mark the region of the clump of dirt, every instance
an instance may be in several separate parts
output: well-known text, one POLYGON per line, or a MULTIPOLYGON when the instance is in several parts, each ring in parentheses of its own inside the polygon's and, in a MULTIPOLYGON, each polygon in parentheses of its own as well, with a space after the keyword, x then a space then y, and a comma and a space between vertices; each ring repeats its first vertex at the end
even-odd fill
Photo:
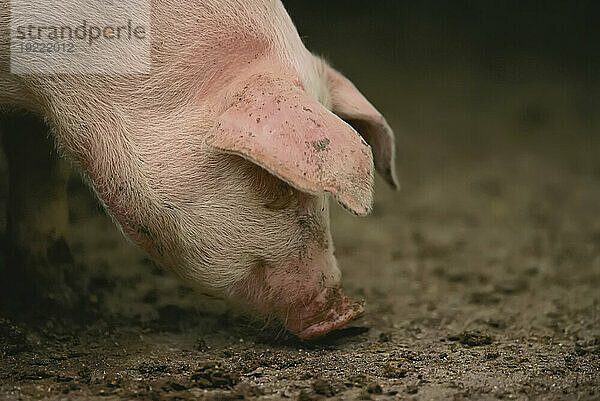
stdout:
POLYGON ((366 389, 369 394, 373 394, 378 395, 383 393, 382 388, 379 384, 375 382, 370 382, 366 388, 366 389))
POLYGON ((457 341, 464 345, 473 347, 478 346, 488 345, 492 344, 493 340, 492 336, 476 331, 471 332, 465 331, 456 336, 452 336, 448 338, 451 341, 457 341))
POLYGON ((385 376, 389 378, 403 378, 408 374, 409 369, 406 365, 406 360, 402 359, 397 360, 392 360, 385 363, 384 370, 385 376))
POLYGON ((191 376, 192 381, 200 388, 230 388, 239 382, 239 374, 225 369, 215 362, 208 362, 201 365, 191 376))
POLYGON ((15 355, 21 352, 28 350, 30 346, 25 334, 19 327, 15 325, 9 320, 4 318, 0 318, 0 358, 6 358, 4 357, 15 355))
POLYGON ((328 397, 333 397, 336 393, 333 388, 331 384, 327 381, 322 379, 317 379, 312 383, 312 387, 315 393, 318 394, 328 397))

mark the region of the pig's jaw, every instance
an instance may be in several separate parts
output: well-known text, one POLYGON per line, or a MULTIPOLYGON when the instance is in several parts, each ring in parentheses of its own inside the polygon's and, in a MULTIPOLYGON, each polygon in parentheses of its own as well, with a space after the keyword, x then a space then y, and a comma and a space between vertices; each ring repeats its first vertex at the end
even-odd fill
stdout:
POLYGON ((308 247, 308 252, 301 257, 290 261, 284 266, 258 266, 243 281, 238 283, 230 294, 230 298, 238 300, 260 314, 274 316, 280 319, 287 330, 303 339, 318 337, 343 326, 357 317, 364 311, 362 305, 349 299, 342 291, 340 283, 340 274, 333 256, 330 252, 308 247))

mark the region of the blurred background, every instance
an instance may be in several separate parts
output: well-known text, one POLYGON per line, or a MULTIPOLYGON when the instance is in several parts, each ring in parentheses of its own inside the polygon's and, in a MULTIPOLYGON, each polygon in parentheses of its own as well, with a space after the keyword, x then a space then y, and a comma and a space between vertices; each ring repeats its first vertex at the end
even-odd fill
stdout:
POLYGON ((352 79, 374 104, 394 123, 400 142, 413 136, 462 137, 479 146, 495 146, 496 142, 518 140, 531 145, 545 147, 554 144, 588 147, 588 159, 598 154, 596 146, 589 148, 589 141, 598 136, 600 101, 599 81, 600 61, 599 29, 600 3, 593 1, 431 1, 405 1, 383 0, 367 2, 354 0, 317 2, 283 0, 308 47, 329 60, 352 79))

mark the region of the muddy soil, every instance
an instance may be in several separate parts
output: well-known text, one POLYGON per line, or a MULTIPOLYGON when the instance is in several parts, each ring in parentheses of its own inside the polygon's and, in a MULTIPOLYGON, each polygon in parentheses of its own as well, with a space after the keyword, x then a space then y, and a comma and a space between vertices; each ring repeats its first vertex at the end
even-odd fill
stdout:
POLYGON ((358 219, 335 207, 332 213, 333 236, 348 295, 366 300, 366 315, 347 327, 316 341, 302 342, 276 328, 238 315, 219 300, 205 299, 169 273, 160 269, 123 239, 84 185, 75 177, 71 186, 71 246, 79 269, 89 280, 80 316, 57 312, 35 317, 9 309, 0 320, 0 399, 167 400, 197 399, 220 400, 247 399, 412 399, 507 399, 598 400, 600 396, 600 162, 598 83, 553 71, 519 70, 519 74, 483 68, 446 68, 440 71, 367 62, 352 68, 354 55, 339 58, 385 113, 398 134, 402 192, 392 192, 379 180, 373 216, 358 219), (380 80, 368 74, 375 69, 390 80, 380 80))

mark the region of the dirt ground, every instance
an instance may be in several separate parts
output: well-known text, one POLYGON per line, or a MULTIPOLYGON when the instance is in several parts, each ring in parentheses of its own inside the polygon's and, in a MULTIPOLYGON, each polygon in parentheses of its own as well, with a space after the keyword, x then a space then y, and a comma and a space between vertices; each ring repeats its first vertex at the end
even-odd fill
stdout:
MULTIPOLYGON (((397 130, 402 191, 394 193, 378 180, 374 215, 358 219, 334 207, 332 221, 334 240, 348 295, 366 300, 366 314, 352 324, 317 341, 302 342, 277 329, 235 314, 220 301, 203 299, 170 274, 161 270, 125 241, 78 178, 71 184, 71 245, 79 268, 89 276, 88 305, 80 318, 57 313, 34 319, 15 310, 0 319, 0 399, 169 400, 192 399, 226 400, 243 399, 423 399, 600 400, 600 144, 599 83, 552 71, 500 71, 488 68, 434 70, 369 64, 389 81, 370 79, 356 66, 354 75, 397 130)), ((0 199, 6 198, 3 184, 0 199)))

